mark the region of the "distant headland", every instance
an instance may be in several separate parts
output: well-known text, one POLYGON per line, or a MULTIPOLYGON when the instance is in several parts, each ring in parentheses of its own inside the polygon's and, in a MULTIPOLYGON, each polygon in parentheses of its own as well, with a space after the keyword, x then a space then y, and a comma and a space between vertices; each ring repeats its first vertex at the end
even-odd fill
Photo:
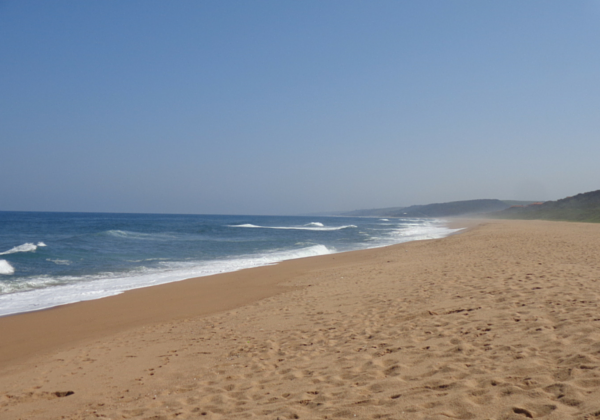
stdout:
POLYGON ((419 218, 442 217, 483 217, 509 219, 530 219, 590 222, 600 222, 600 190, 584 193, 554 201, 524 201, 489 199, 482 199, 429 204, 425 205, 415 205, 407 207, 396 207, 376 209, 367 209, 336 213, 340 216, 367 217, 415 217, 419 218))

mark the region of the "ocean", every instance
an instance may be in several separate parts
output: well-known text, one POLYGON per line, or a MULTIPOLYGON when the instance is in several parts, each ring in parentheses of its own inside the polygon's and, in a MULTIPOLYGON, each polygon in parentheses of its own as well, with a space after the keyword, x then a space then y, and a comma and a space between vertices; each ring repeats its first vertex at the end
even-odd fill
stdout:
POLYGON ((421 219, 326 217, 136 214, 14 212, 0 212, 0 316, 43 309, 65 304, 111 296, 132 289, 277 263, 284 260, 378 247, 409 241, 444 237, 456 231, 447 227, 443 220, 421 219))

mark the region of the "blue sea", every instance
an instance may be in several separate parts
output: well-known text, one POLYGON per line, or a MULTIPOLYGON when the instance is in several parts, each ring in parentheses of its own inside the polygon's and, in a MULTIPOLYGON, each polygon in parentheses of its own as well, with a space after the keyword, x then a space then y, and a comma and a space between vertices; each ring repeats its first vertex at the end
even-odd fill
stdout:
POLYGON ((276 263, 285 260, 384 246, 409 241, 444 237, 457 230, 447 228, 443 220, 425 219, 391 219, 335 217, 256 216, 133 214, 80 213, 0 212, 0 316, 37 310, 74 302, 96 299, 121 293, 127 290, 276 263))

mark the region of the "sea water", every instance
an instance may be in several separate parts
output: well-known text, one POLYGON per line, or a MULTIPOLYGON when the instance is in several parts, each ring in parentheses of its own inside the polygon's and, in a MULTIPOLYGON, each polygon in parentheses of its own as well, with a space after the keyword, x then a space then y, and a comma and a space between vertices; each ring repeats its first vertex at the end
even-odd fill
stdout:
POLYGON ((64 304, 100 298, 121 293, 126 290, 276 263, 285 260, 389 245, 409 241, 444 237, 457 230, 446 227, 442 220, 426 219, 395 219, 332 217, 188 215, 75 213, 0 212, 0 316, 42 309, 64 304))

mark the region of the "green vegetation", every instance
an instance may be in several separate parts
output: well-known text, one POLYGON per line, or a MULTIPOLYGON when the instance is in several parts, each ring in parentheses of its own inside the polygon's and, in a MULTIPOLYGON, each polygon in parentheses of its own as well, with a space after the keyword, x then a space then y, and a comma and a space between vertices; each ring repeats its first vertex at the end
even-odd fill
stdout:
POLYGON ((502 202, 506 204, 508 207, 513 206, 526 206, 530 204, 537 203, 541 202, 539 201, 529 201, 509 200, 502 200, 502 202))
POLYGON ((397 207, 380 209, 360 210, 336 214, 344 216, 375 217, 414 217, 418 218, 435 217, 470 216, 478 216, 509 219, 534 219, 564 221, 593 222, 600 223, 600 189, 555 201, 542 202, 488 199, 461 201, 404 207, 397 207))
POLYGON ((512 207, 489 215, 490 217, 509 219, 529 219, 565 221, 590 222, 600 223, 600 190, 596 191, 585 193, 555 201, 550 201, 539 204, 532 204, 525 206, 512 207))

